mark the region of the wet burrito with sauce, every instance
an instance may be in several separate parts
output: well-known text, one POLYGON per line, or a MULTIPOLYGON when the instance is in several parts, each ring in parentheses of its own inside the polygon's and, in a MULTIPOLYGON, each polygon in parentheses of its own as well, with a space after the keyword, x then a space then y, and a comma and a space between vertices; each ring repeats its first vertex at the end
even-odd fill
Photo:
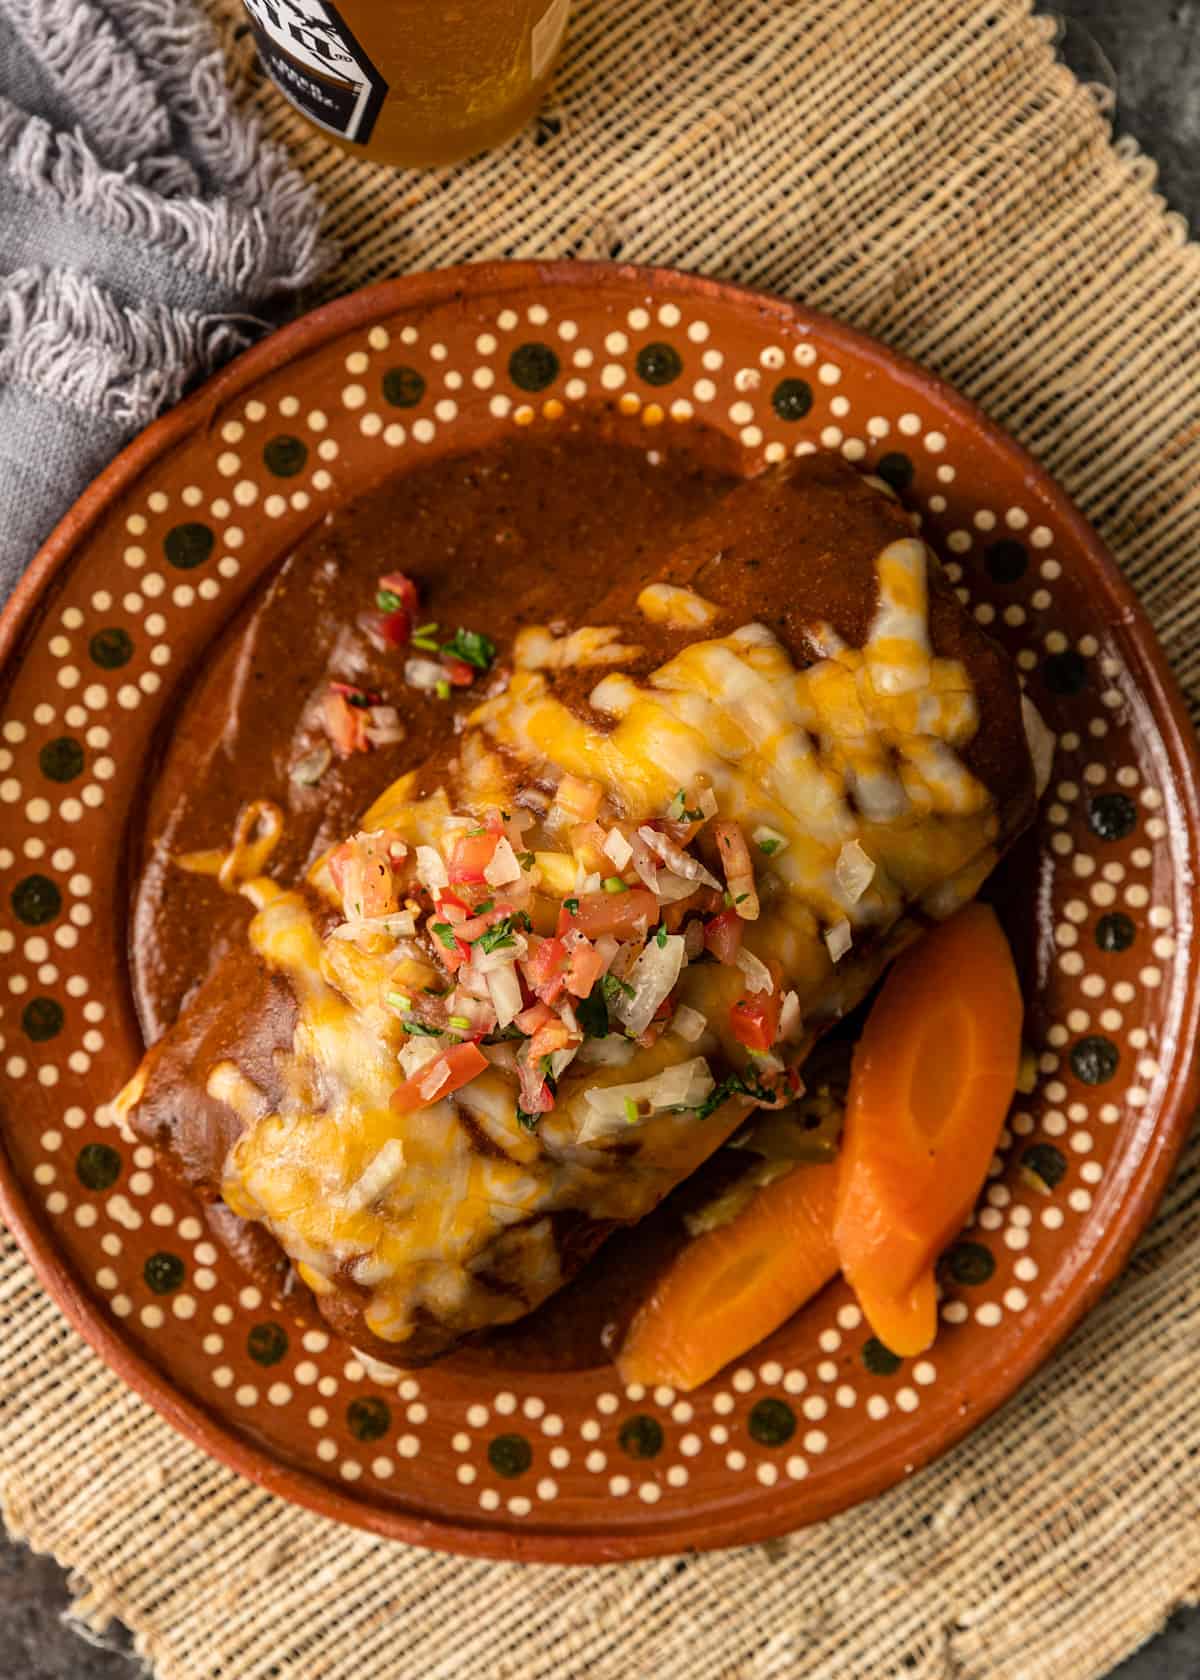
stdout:
POLYGON ((580 621, 524 628, 500 654, 498 678, 433 759, 389 786, 350 835, 296 884, 272 879, 269 858, 280 814, 264 803, 247 808, 233 849, 208 865, 255 906, 243 949, 224 959, 116 1102, 122 1124, 167 1152, 182 1175, 283 1256, 330 1323, 359 1347, 401 1365, 437 1356, 465 1336, 521 1317, 562 1285, 615 1227, 638 1221, 729 1137, 754 1106, 788 1108, 803 1091, 802 1063, 820 1033, 856 1005, 897 951, 970 898, 1032 815, 1044 736, 1003 653, 967 619, 898 502, 840 463, 814 457, 736 488, 698 522, 656 577, 622 580, 580 621))

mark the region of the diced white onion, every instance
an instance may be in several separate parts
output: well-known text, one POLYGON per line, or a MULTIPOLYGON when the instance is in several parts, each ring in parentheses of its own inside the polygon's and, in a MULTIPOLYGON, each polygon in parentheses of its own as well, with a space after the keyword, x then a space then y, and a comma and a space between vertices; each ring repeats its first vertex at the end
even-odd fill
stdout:
POLYGON ((851 924, 843 917, 825 931, 824 939, 832 961, 836 963, 850 950, 852 942, 851 924))
POLYGON ((706 820, 716 815, 718 810, 718 803, 714 790, 709 786, 702 786, 698 792, 697 804, 706 820))
POLYGON ((410 657, 404 664, 404 680, 411 686, 424 691, 434 692, 440 682, 446 681, 446 671, 440 663, 429 659, 410 657))
POLYGON ((487 989, 496 1013, 498 1029, 507 1027, 524 1006, 520 983, 514 966, 510 964, 486 973, 487 989))
POLYGON ((849 905, 857 903, 870 885, 876 871, 876 864, 855 839, 842 844, 835 867, 835 876, 849 905))
POLYGON ((400 1050, 398 1059, 405 1076, 411 1078, 423 1067, 442 1053, 440 1040, 424 1035, 408 1037, 400 1050))
POLYGON ((769 969, 755 954, 743 945, 737 951, 735 960, 737 965, 746 976, 747 990, 754 993, 771 992, 775 989, 769 969))
POLYGON ((328 742, 323 742, 303 757, 291 768, 290 775, 292 780, 302 785, 308 786, 315 785, 329 768, 333 757, 332 750, 328 742))
POLYGON ((708 886, 720 890, 721 884, 697 859, 678 846, 665 835, 647 826, 642 826, 636 831, 649 850, 659 857, 671 872, 695 884, 708 886))
POLYGON ((789 842, 786 836, 766 824, 756 826, 752 833, 753 842, 769 856, 777 856, 787 849, 789 842))
POLYGON ((597 1066, 623 1065, 631 1061, 638 1051, 634 1042, 620 1034, 610 1033, 604 1038, 587 1038, 579 1048, 578 1059, 581 1065, 597 1066))
POLYGON ((783 996, 780 1015, 779 1035, 782 1039, 790 1040, 798 1037, 802 1024, 802 1017, 798 995, 794 990, 788 990, 783 996))
POLYGON ((523 960, 528 955, 528 942, 523 935, 515 934, 511 945, 504 945, 486 953, 476 945, 473 951, 471 964, 481 976, 488 976, 497 971, 511 966, 519 960, 523 960))
POLYGON ((642 1081, 588 1089, 584 1093, 590 1112, 581 1125, 577 1141, 584 1143, 622 1131, 630 1125, 626 1103, 633 1102, 641 1117, 643 1109, 648 1114, 676 1107, 689 1108, 699 1107, 714 1089, 714 1082, 705 1057, 695 1057, 642 1081))
POLYGON ((400 1139, 392 1138, 385 1142, 364 1170, 362 1174, 346 1193, 345 1200, 349 1209, 354 1212, 362 1211, 390 1189, 405 1167, 404 1147, 400 1139))
POLYGON ((668 935, 660 944, 657 938, 650 939, 626 976, 627 983, 633 987, 632 995, 621 994, 614 1006, 614 1012, 632 1037, 636 1038, 646 1030, 659 1007, 676 983, 685 960, 684 939, 677 935, 668 935))
POLYGON ((401 911, 375 917, 352 917, 335 927, 330 933, 329 938, 344 940, 356 940, 360 934, 383 934, 396 939, 412 938, 416 931, 416 923, 412 912, 401 911))
POLYGON ((707 1017, 698 1011, 686 1005, 679 1005, 676 1009, 671 1021, 671 1030, 687 1042, 694 1043, 700 1039, 707 1026, 707 1017))
POLYGON ((580 1046, 576 1044, 553 1053, 550 1058, 549 1066, 551 1077, 557 1080, 574 1059, 580 1046))
POLYGON ((619 870, 623 870, 632 859, 633 849, 625 835, 621 830, 615 828, 608 830, 603 849, 619 870))
POLYGON ((432 1064, 428 1072, 418 1078, 417 1092, 428 1102, 432 1102, 444 1088, 450 1079, 450 1071, 445 1059, 439 1056, 438 1060, 432 1064))
POLYGON ((521 879, 522 871, 508 838, 501 837, 498 841, 492 858, 483 870, 484 877, 488 884, 499 887, 521 879))
POLYGON ((445 862, 437 849, 427 845, 418 845, 415 853, 418 879, 427 889, 446 887, 448 883, 448 874, 445 862))
POLYGON ((383 746, 397 743, 405 739, 406 729, 396 707, 377 705, 369 708, 368 713, 369 721, 366 731, 367 738, 374 746, 383 746))

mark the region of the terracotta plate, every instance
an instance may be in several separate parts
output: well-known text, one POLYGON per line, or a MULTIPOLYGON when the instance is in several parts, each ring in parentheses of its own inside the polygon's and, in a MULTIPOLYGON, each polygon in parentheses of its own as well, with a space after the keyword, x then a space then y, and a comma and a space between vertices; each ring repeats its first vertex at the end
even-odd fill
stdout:
POLYGON ((1065 497, 1014 444, 932 377, 836 323, 783 302, 690 277, 618 267, 518 265, 471 269, 392 282, 330 306, 270 339, 139 439, 91 489, 49 542, 5 615, 0 786, 0 950, 3 954, 0 1201, 47 1287, 114 1368, 201 1446, 275 1491, 344 1520, 413 1542, 497 1556, 592 1561, 746 1542, 795 1528, 886 1487, 948 1446, 1014 1390, 1115 1275, 1160 1193, 1192 1112, 1197 989, 1191 884, 1196 877, 1197 783, 1191 736, 1153 635, 1114 567, 1065 497), (141 1054, 125 971, 124 836, 143 808, 150 746, 189 672, 235 608, 302 531, 370 485, 443 453, 482 447, 513 426, 552 428, 601 405, 617 406, 647 449, 704 421, 735 439, 747 474, 796 452, 833 449, 899 487, 971 610, 1011 651, 1060 743, 1038 830, 1018 861, 1015 924, 1028 958, 1030 1031, 1041 1055, 1036 1089, 1016 1103, 975 1220, 945 1259, 941 1335, 929 1356, 900 1365, 870 1337, 847 1290, 835 1285, 740 1365, 692 1396, 620 1387, 611 1368, 499 1374, 447 1361, 389 1385, 372 1379, 349 1349, 258 1292, 212 1244, 195 1208, 144 1149, 130 1149, 99 1113, 141 1054))

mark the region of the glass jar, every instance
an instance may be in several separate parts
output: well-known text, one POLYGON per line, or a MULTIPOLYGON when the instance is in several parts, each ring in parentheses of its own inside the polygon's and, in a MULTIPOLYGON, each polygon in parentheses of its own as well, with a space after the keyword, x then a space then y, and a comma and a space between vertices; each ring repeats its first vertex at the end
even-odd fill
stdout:
POLYGON ((423 167, 448 164, 505 141, 535 112, 566 33, 570 0, 337 0, 244 0, 266 72, 294 105, 355 154, 390 164, 423 167))

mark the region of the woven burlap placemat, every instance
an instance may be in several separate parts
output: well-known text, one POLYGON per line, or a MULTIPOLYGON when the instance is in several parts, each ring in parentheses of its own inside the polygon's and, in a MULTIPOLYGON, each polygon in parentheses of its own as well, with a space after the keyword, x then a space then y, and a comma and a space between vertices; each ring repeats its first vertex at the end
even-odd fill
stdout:
MULTIPOLYGON (((502 256, 614 257, 693 268, 799 297, 870 330, 933 367, 981 402, 1055 472, 1099 528, 1142 595, 1191 695, 1200 687, 1200 254, 1155 194, 1153 165, 1109 134, 1103 101, 1054 61, 1051 26, 1016 0, 578 0, 568 52, 542 123, 508 148, 453 175, 401 176, 351 161, 306 130, 267 88, 248 90, 328 202, 328 230, 345 249, 321 296, 406 270, 502 256)), ((389 1545, 283 1504, 202 1457, 105 1370, 41 1293, 14 1248, 0 1237, 0 1497, 7 1526, 76 1571, 79 1615, 95 1627, 120 1615, 163 1680, 455 1680, 468 1673, 533 1680, 762 1680, 803 1674, 809 1680, 1088 1680, 1103 1673, 1195 1592, 1200 1570, 1200 1411, 1200 1149, 1193 1149, 1126 1278, 1037 1381, 948 1458, 878 1502, 781 1543, 734 1553, 581 1571, 468 1562, 389 1545)), ((234 0, 214 0, 244 75, 252 74, 234 0)))

